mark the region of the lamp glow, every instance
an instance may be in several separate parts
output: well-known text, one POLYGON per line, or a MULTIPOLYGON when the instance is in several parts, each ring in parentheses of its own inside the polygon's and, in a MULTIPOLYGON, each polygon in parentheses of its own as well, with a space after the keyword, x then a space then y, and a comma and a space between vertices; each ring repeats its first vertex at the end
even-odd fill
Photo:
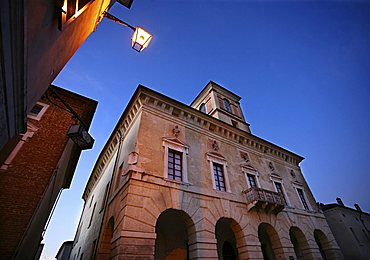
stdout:
POLYGON ((133 35, 132 36, 132 48, 137 51, 140 52, 144 50, 148 45, 150 42, 152 38, 152 36, 151 34, 140 27, 136 27, 136 28, 133 35))

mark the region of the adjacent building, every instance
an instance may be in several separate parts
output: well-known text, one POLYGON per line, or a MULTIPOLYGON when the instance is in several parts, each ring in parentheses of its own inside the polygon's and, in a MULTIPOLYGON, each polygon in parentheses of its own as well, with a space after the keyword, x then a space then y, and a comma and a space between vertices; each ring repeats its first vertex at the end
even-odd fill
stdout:
POLYGON ((341 199, 337 197, 337 203, 327 204, 319 204, 326 218, 332 232, 337 242, 341 249, 345 259, 370 259, 370 214, 362 211, 359 205, 355 203, 354 208, 352 208, 345 206, 341 199))
MULTIPOLYGON (((116 1, 112 0, 16 0, 5 0, 0 2, 0 153, 11 151, 14 147, 12 146, 19 133, 27 132, 27 116, 68 61, 87 38, 96 28, 103 16, 103 12, 108 10, 116 1)), ((134 0, 119 0, 118 2, 129 8, 134 0)))
POLYGON ((206 86, 189 106, 140 85, 133 95, 97 160, 83 194, 84 206, 69 259, 139 259, 332 259, 342 259, 342 255, 333 235, 304 178, 299 165, 302 157, 252 134, 239 103, 240 97, 211 81, 206 86))
POLYGON ((84 129, 81 133, 85 138, 89 138, 87 131, 91 122, 97 106, 97 102, 88 98, 55 86, 50 86, 43 96, 31 110, 27 117, 27 131, 17 137, 13 150, 8 154, 0 154, 0 251, 1 259, 33 259, 41 254, 42 247, 40 243, 53 208, 63 189, 69 189, 77 163, 81 153, 81 148, 69 136, 76 133, 70 131, 84 124, 84 129))

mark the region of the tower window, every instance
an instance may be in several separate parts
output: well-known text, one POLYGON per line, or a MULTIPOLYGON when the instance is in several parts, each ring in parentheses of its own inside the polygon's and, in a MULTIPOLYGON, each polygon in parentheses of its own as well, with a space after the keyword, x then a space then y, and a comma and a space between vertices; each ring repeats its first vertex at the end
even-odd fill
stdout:
POLYGON ((205 103, 202 103, 199 108, 200 111, 204 113, 208 113, 206 111, 206 108, 205 103))
POLYGON ((230 102, 225 98, 223 99, 224 105, 224 106, 227 112, 228 111, 230 113, 232 113, 230 102))

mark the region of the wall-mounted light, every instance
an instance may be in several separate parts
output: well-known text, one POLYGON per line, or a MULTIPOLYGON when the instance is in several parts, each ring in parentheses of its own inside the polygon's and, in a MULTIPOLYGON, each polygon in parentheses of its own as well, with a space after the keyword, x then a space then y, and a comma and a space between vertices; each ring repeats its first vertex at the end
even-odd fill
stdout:
POLYGON ((93 146, 95 140, 94 139, 88 132, 88 128, 81 118, 73 109, 56 91, 51 85, 49 88, 51 92, 51 96, 56 99, 57 99, 63 104, 65 108, 64 108, 57 104, 52 101, 50 97, 46 94, 45 93, 45 97, 50 101, 50 103, 55 105, 63 109, 73 115, 73 119, 74 118, 80 123, 78 124, 71 125, 67 133, 67 136, 82 150, 91 149, 93 146))
POLYGON ((125 26, 133 30, 134 32, 131 39, 132 39, 132 48, 137 51, 140 52, 144 50, 148 45, 152 39, 152 35, 141 27, 136 27, 136 28, 123 21, 107 12, 104 12, 104 17, 115 22, 125 26))
POLYGON ((94 140, 92 137, 85 128, 85 127, 79 124, 71 125, 68 131, 67 136, 71 138, 74 143, 78 145, 81 150, 91 149, 93 146, 94 140))

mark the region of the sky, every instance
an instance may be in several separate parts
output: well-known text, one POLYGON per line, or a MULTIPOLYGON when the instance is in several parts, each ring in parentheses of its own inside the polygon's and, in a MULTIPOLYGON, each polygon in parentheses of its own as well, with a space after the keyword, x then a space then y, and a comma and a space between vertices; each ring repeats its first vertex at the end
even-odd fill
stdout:
POLYGON ((190 103, 210 80, 219 84, 242 97, 241 104, 245 118, 250 125, 253 134, 298 154, 305 158, 301 164, 302 171, 317 201, 324 203, 334 203, 337 196, 341 197, 345 205, 352 207, 357 202, 363 210, 370 212, 370 29, 370 1, 274 1, 166 0, 135 0, 130 10, 116 3, 109 12, 134 26, 140 25, 153 34, 153 39, 148 48, 141 53, 131 50, 131 31, 125 27, 104 19, 75 54, 55 80, 53 84, 99 101, 90 131, 95 140, 94 149, 82 152, 70 189, 63 192, 44 238, 45 247, 41 259, 53 259, 63 241, 73 240, 83 206, 82 193, 97 158, 137 86, 142 84, 186 104, 190 103))

